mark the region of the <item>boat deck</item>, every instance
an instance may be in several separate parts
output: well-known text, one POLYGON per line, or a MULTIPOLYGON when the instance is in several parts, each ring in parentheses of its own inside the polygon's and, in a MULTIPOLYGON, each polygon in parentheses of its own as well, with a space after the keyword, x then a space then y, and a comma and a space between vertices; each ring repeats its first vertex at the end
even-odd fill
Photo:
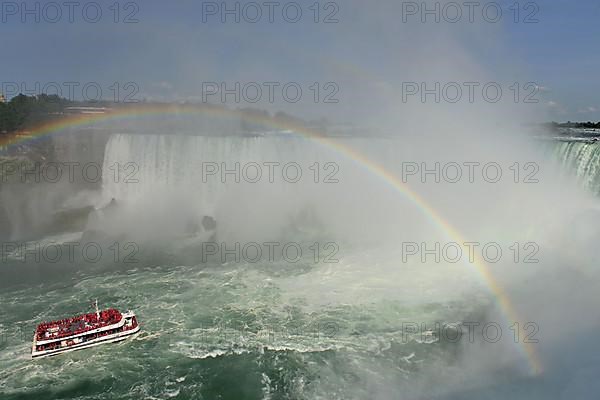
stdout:
POLYGON ((100 312, 98 317, 96 313, 85 314, 70 318, 49 322, 45 322, 38 325, 35 337, 37 341, 41 341, 52 340, 79 334, 96 329, 115 324, 121 321, 122 315, 117 309, 109 309, 100 312))

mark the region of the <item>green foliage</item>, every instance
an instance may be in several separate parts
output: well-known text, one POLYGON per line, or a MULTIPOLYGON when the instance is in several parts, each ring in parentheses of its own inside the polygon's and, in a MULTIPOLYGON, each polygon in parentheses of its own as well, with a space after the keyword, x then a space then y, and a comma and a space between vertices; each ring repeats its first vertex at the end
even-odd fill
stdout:
POLYGON ((54 115, 61 114, 65 107, 71 103, 67 100, 54 95, 48 95, 44 94, 36 96, 27 96, 20 94, 13 98, 7 103, 0 103, 0 134, 14 132, 44 121, 54 115))
POLYGON ((566 128, 574 128, 595 129, 600 129, 600 122, 590 122, 592 121, 584 122, 573 122, 569 121, 566 123, 560 123, 562 124, 553 123, 555 127, 566 128))

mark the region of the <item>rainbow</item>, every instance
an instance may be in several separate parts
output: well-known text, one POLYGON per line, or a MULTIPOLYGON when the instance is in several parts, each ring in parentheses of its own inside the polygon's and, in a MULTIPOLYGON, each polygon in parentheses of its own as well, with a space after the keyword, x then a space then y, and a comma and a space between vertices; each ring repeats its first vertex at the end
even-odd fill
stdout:
MULTIPOLYGON (((229 118, 236 118, 249 122, 296 134, 330 148, 357 163, 388 186, 416 206, 430 222, 456 243, 467 243, 468 241, 422 197, 385 168, 352 148, 316 130, 286 119, 280 119, 260 114, 228 109, 224 107, 201 105, 179 105, 154 104, 150 105, 131 105, 108 111, 103 114, 81 114, 65 117, 45 123, 25 132, 0 136, 0 149, 60 132, 68 128, 80 127, 94 123, 147 116, 161 116, 193 114, 229 118)), ((506 292, 495 278, 490 268, 482 258, 476 254, 474 261, 468 264, 480 277, 495 297, 506 321, 512 324, 518 322, 520 331, 517 349, 527 361, 531 374, 538 375, 543 371, 542 364, 533 345, 524 341, 525 334, 523 322, 506 292)))

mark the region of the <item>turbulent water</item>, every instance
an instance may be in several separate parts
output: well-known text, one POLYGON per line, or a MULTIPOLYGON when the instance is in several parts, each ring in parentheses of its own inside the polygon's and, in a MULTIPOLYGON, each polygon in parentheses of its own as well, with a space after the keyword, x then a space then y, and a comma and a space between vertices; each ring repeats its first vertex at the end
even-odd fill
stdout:
MULTIPOLYGON (((495 398, 509 395, 515 398, 557 398, 545 377, 534 377, 502 361, 499 355, 514 350, 498 342, 492 383, 474 379, 475 367, 465 366, 465 345, 435 333, 435 324, 487 319, 494 300, 478 278, 464 272, 463 265, 400 264, 400 249, 378 239, 412 218, 414 212, 396 216, 384 207, 400 201, 371 182, 361 166, 332 150, 301 139, 181 137, 166 135, 113 135, 105 147, 101 203, 116 199, 116 209, 102 208, 92 215, 86 231, 47 237, 41 242, 58 243, 95 240, 110 245, 111 241, 136 242, 135 262, 105 258, 93 264, 76 256, 76 262, 36 263, 13 251, 2 265, 28 277, 0 291, 0 395, 7 399, 218 399, 284 399, 495 398), (32 331, 37 322, 85 312, 90 300, 97 298, 105 306, 136 310, 143 332, 133 340, 42 360, 29 360, 32 331), (305 251, 294 263, 280 257, 260 262, 201 260, 197 249, 206 241, 294 241, 305 251), (235 163, 296 162, 306 177, 294 185, 277 175, 274 182, 249 183, 243 175, 240 183, 222 183, 220 175, 204 177, 205 168, 235 163), (331 263, 309 249, 313 243, 339 245, 331 263), (405 329, 407 323, 426 324, 426 332, 412 333, 405 329), (383 210, 363 211, 374 196, 383 210), (359 177, 360 185, 343 183, 347 176, 359 177), (326 177, 339 180, 337 186, 323 184, 326 177), (340 170, 323 168, 333 160, 340 170), (347 231, 362 232, 357 242, 347 231), (320 175, 315 179, 314 164, 319 162, 320 175), (210 217, 214 223, 203 225, 203 217, 210 217), (175 204, 166 211, 164 204, 175 204)), ((555 151, 565 164, 576 164, 579 176, 595 183, 599 154, 594 144, 562 143, 555 151)), ((390 168, 397 164, 398 143, 386 140, 344 139, 346 145, 377 155, 390 168)))

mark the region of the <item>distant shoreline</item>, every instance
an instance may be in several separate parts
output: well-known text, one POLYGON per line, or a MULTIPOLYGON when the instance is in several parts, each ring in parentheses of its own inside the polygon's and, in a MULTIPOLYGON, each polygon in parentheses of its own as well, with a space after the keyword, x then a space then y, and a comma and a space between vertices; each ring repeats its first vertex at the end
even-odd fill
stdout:
MULTIPOLYGON (((168 106, 186 106, 178 103, 147 103, 109 104, 105 102, 91 102, 72 101, 54 96, 41 95, 35 96, 18 95, 5 102, 0 102, 0 138, 4 135, 27 134, 28 129, 47 122, 78 114, 103 114, 110 110, 117 110, 121 108, 135 108, 139 106, 157 105, 168 106)), ((299 126, 318 128, 325 131, 336 126, 329 121, 324 120, 318 121, 306 121, 279 111, 272 116, 268 111, 259 109, 242 109, 238 111, 252 115, 259 115, 283 121, 288 121, 299 126)), ((600 130, 600 122, 587 121, 583 122, 553 122, 527 124, 527 126, 540 127, 552 132, 557 132, 564 129, 579 129, 600 130)), ((187 106, 213 107, 219 108, 219 105, 209 104, 187 104, 187 106)), ((253 132, 250 126, 240 126, 242 132, 253 132)), ((357 126, 351 129, 357 130, 357 126)))

